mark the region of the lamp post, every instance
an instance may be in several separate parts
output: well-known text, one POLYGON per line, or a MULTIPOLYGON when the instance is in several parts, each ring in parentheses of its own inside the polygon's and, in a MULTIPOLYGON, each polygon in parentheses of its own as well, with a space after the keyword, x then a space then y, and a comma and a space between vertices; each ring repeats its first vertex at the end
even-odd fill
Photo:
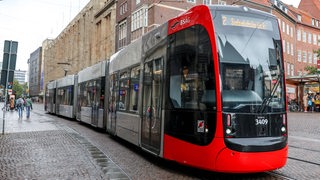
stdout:
POLYGON ((66 62, 59 62, 56 64, 63 65, 64 65, 64 68, 63 69, 65 73, 64 72, 64 76, 66 76, 68 71, 68 66, 72 65, 71 64, 66 62))

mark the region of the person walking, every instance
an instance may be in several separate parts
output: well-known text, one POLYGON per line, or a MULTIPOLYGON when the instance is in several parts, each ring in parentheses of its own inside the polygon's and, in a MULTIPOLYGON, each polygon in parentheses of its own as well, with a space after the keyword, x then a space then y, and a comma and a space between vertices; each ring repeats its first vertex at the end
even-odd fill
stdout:
POLYGON ((30 110, 33 109, 32 106, 32 101, 28 96, 25 103, 26 109, 26 117, 29 118, 30 116, 30 110))
POLYGON ((307 112, 308 108, 308 96, 310 95, 306 94, 303 96, 303 100, 304 112, 307 112))
POLYGON ((21 119, 23 116, 23 109, 24 101, 20 96, 16 101, 15 105, 18 112, 19 119, 21 119))

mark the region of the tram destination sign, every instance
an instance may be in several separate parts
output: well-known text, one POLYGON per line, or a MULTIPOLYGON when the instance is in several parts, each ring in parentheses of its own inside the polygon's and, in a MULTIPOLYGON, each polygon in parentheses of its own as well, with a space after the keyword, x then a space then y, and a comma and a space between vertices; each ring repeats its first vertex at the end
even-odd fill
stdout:
POLYGON ((222 15, 222 25, 225 26, 234 26, 250 28, 254 28, 263 30, 267 30, 271 31, 273 30, 271 22, 267 20, 258 18, 243 16, 233 15, 227 14, 229 15, 222 15))

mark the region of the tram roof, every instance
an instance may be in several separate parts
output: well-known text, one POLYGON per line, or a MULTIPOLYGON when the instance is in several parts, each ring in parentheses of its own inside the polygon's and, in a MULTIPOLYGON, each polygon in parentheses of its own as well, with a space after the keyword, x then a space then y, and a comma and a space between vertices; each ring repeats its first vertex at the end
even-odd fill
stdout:
POLYGON ((245 12, 243 11, 251 13, 259 14, 272 17, 276 17, 274 15, 268 12, 263 11, 246 6, 242 5, 209 5, 208 7, 212 10, 216 11, 217 10, 228 11, 241 12, 245 12))
POLYGON ((288 84, 297 85, 303 83, 303 84, 306 83, 319 82, 320 84, 320 74, 312 74, 314 75, 309 75, 295 76, 291 76, 286 78, 286 83, 288 84))

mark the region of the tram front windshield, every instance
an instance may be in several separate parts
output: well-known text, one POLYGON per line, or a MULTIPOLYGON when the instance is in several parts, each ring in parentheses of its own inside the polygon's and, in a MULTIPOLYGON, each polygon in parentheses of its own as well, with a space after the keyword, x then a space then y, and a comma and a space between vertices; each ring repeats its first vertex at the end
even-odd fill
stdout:
POLYGON ((281 61, 281 43, 277 20, 269 16, 263 16, 252 14, 247 14, 236 12, 226 12, 220 11, 215 14, 214 20, 215 26, 215 34, 218 48, 220 67, 220 73, 222 92, 222 96, 223 112, 259 113, 280 112, 285 111, 283 73, 281 61))

